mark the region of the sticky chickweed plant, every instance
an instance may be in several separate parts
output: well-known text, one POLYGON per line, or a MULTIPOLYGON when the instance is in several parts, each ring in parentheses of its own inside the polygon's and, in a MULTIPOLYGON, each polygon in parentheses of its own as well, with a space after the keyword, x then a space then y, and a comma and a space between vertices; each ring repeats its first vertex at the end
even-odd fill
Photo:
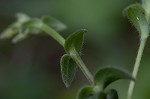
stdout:
POLYGON ((57 41, 64 49, 66 53, 62 56, 60 62, 62 79, 64 83, 67 88, 70 87, 72 81, 73 81, 76 71, 79 67, 89 82, 89 85, 86 85, 80 89, 77 95, 76 99, 119 99, 117 92, 117 90, 113 89, 106 89, 109 85, 118 80, 123 79, 127 79, 131 81, 129 85, 128 96, 127 94, 127 99, 131 99, 133 92, 133 91, 135 84, 135 80, 137 77, 138 72, 143 52, 147 39, 149 35, 150 13, 150 0, 143 0, 141 4, 136 4, 138 3, 129 6, 123 11, 125 16, 126 16, 137 30, 138 30, 140 38, 140 44, 133 71, 132 75, 129 74, 126 70, 118 68, 119 67, 104 67, 99 70, 93 76, 81 58, 80 52, 83 45, 85 32, 86 34, 86 29, 81 29, 71 34, 65 39, 61 36, 58 32, 63 30, 66 29, 66 25, 54 18, 48 16, 44 16, 41 18, 32 18, 22 13, 17 14, 17 21, 12 24, 4 31, 2 33, 0 36, 1 39, 12 38, 12 43, 16 43, 26 38, 31 34, 37 35, 43 32, 47 34, 57 41))

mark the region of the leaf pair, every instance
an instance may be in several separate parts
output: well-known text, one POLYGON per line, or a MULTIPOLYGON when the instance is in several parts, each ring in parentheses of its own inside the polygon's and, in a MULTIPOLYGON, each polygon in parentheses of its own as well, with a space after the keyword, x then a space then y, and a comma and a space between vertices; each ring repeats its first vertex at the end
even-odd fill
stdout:
MULTIPOLYGON (((63 82, 65 83, 66 87, 69 87, 70 86, 75 74, 76 70, 76 65, 77 65, 73 59, 72 58, 72 54, 74 55, 78 54, 80 52, 83 45, 83 41, 85 30, 81 30, 71 35, 66 39, 64 47, 67 54, 64 55, 61 59, 61 71, 63 82), (78 52, 78 53, 74 53, 73 54, 74 50, 78 52)), ((116 68, 112 67, 105 67, 107 68, 103 68, 99 70, 96 74, 94 78, 95 86, 97 86, 101 89, 99 90, 104 90, 107 86, 113 82, 121 79, 125 79, 134 80, 134 78, 127 72, 121 69, 116 68)))
POLYGON ((118 95, 116 90, 112 89, 107 92, 105 92, 106 87, 112 83, 118 80, 123 79, 134 80, 134 79, 127 71, 120 69, 112 67, 107 67, 100 69, 95 75, 94 79, 95 83, 95 85, 91 87, 92 86, 87 86, 81 89, 78 95, 77 99, 118 99, 118 95))
POLYGON ((72 34, 66 39, 64 47, 67 54, 66 54, 62 56, 60 64, 61 64, 61 72, 63 81, 67 88, 68 87, 70 86, 72 81, 74 78, 76 71, 77 65, 73 59, 72 60, 72 55, 73 55, 77 54, 81 51, 83 45, 84 37, 85 29, 78 31, 73 34, 72 34), (75 53, 73 52, 74 50, 78 52, 78 53, 75 53))
POLYGON ((147 38, 149 35, 149 25, 147 19, 146 20, 145 9, 139 4, 134 4, 128 7, 124 10, 124 15, 128 17, 128 18, 134 26, 139 32, 141 37, 141 39, 147 38))

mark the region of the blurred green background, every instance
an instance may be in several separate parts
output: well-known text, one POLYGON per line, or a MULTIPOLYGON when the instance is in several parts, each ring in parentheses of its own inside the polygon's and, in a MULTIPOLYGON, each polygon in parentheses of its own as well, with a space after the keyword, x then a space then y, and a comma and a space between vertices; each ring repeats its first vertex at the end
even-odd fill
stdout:
MULTIPOLYGON (((25 13, 33 17, 39 17, 43 15, 49 15, 54 17, 60 20, 68 26, 68 29, 60 33, 65 37, 79 29, 84 28, 88 29, 85 39, 84 47, 82 51, 82 57, 85 62, 90 70, 94 74, 97 69, 103 66, 117 66, 125 68, 132 72, 133 66, 139 44, 139 39, 137 31, 128 21, 127 19, 122 16, 122 11, 127 5, 140 1, 134 0, 0 0, 0 30, 1 32, 10 24, 15 20, 15 14, 19 12, 25 13)), ((34 36, 34 35, 16 44, 12 44, 10 39, 0 41, 0 99, 75 99, 75 97, 79 88, 88 83, 81 71, 78 69, 77 73, 71 87, 69 89, 65 87, 61 79, 60 68, 59 62, 61 57, 64 53, 63 48, 54 40, 50 37, 46 35, 42 35, 34 36)), ((150 41, 148 41, 144 54, 137 81, 136 86, 133 97, 133 99, 150 99, 150 81, 149 77, 150 73, 150 49, 150 41)), ((119 92, 120 99, 126 99, 126 94, 129 81, 119 81, 108 87, 116 88, 119 92)))

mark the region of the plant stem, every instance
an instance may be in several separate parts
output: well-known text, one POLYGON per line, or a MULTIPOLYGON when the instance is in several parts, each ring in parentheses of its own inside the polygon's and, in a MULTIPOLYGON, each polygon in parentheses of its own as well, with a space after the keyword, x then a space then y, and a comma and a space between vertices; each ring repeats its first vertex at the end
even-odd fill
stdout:
POLYGON ((52 37, 57 41, 64 47, 65 41, 65 39, 60 35, 58 34, 60 33, 58 33, 47 25, 45 24, 43 24, 41 28, 42 30, 46 32, 46 33, 52 37))
MULTIPOLYGON (((76 65, 77 63, 79 67, 88 80, 91 85, 93 85, 94 81, 93 80, 93 76, 88 69, 82 60, 80 56, 76 50, 74 50, 76 49, 72 50, 71 56, 74 61, 76 62, 76 65)), ((65 39, 54 30, 45 24, 42 24, 44 25, 40 28, 47 33, 47 34, 51 36, 57 41, 64 47, 65 41, 65 39)))
MULTIPOLYGON (((145 39, 141 39, 140 44, 138 51, 138 52, 135 63, 132 75, 134 78, 137 78, 137 76, 139 69, 141 61, 141 60, 143 53, 144 49, 147 39, 148 38, 143 38, 145 39)), ((132 97, 133 91, 135 86, 135 82, 131 81, 129 85, 129 86, 128 92, 127 99, 131 99, 132 97)))
POLYGON ((73 60, 77 63, 84 74, 92 86, 94 84, 93 77, 92 75, 82 60, 80 56, 74 48, 71 53, 71 56, 73 60))

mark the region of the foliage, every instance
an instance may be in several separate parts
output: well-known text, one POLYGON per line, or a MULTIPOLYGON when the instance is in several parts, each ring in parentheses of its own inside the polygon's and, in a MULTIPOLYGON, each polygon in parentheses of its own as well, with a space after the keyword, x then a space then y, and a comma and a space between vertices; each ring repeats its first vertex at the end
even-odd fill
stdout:
POLYGON ((130 99, 133 91, 135 78, 136 78, 140 64, 141 59, 146 41, 148 37, 149 33, 149 23, 150 25, 149 18, 150 18, 149 11, 150 13, 149 8, 147 5, 148 0, 143 0, 142 6, 141 4, 134 4, 128 7, 124 10, 124 15, 127 16, 130 21, 133 25, 138 31, 140 35, 141 41, 139 49, 134 68, 133 73, 133 75, 130 75, 126 70, 113 67, 105 67, 98 70, 94 76, 91 73, 82 60, 80 56, 80 53, 83 45, 84 39, 84 34, 87 32, 86 29, 81 29, 70 35, 65 39, 61 36, 58 32, 63 30, 66 29, 66 25, 63 24, 63 23, 56 19, 48 16, 44 16, 41 18, 32 18, 26 15, 21 13, 17 15, 17 21, 15 22, 11 25, 5 30, 3 32, 0 36, 1 39, 12 38, 12 43, 16 43, 26 38, 31 34, 36 35, 38 35, 43 32, 47 33, 49 35, 59 43, 64 49, 66 53, 62 57, 60 62, 61 68, 62 79, 66 87, 70 86, 74 78, 76 71, 77 67, 79 67, 89 82, 90 84, 80 89, 79 93, 78 91, 77 99, 119 99, 117 90, 113 89, 110 89, 106 90, 107 86, 118 80, 122 79, 126 79, 131 80, 131 83, 129 87, 129 93, 128 98, 130 99))

